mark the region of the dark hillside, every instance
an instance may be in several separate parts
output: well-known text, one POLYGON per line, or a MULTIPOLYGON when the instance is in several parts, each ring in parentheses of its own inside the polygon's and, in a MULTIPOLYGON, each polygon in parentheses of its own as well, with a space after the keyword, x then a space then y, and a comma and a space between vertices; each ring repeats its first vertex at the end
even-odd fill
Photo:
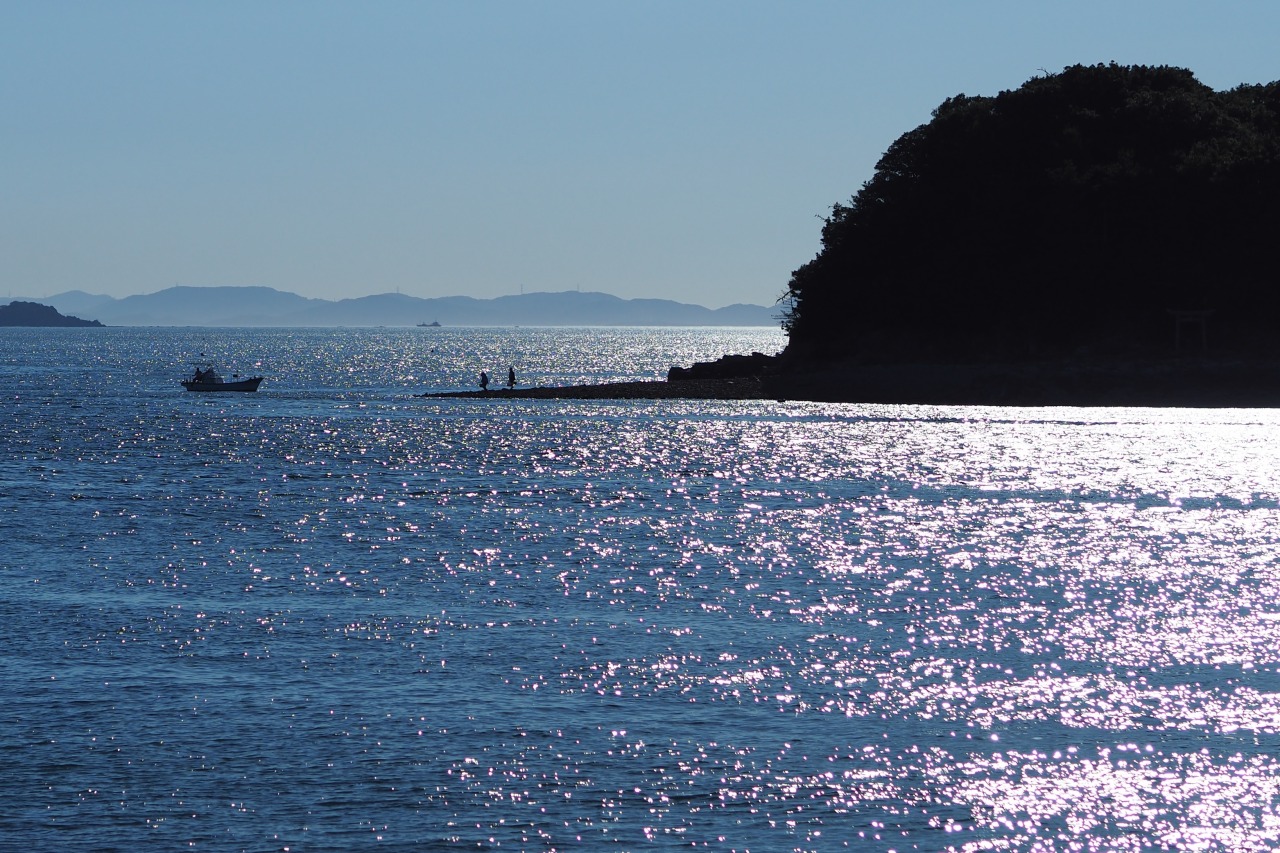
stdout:
POLYGON ((935 109, 932 120, 892 143, 873 176, 848 203, 836 205, 824 224, 820 254, 792 274, 789 355, 802 358, 854 357, 865 362, 946 362, 1021 361, 1082 355, 1129 356, 1172 352, 1180 317, 1184 348, 1200 345, 1202 330, 1212 351, 1246 355, 1270 352, 1280 319, 1280 287, 1273 240, 1280 231, 1280 83, 1215 92, 1182 68, 1108 65, 1072 67, 992 97, 955 96, 935 109))

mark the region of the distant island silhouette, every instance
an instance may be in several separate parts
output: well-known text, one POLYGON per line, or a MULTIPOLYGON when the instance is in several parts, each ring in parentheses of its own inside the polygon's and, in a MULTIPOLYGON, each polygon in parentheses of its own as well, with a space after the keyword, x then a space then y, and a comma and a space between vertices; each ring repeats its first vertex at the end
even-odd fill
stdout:
POLYGON ((9 327, 103 327, 102 323, 96 320, 84 320, 74 316, 64 316, 52 307, 37 303, 24 301, 14 301, 6 305, 0 307, 0 326, 9 327))

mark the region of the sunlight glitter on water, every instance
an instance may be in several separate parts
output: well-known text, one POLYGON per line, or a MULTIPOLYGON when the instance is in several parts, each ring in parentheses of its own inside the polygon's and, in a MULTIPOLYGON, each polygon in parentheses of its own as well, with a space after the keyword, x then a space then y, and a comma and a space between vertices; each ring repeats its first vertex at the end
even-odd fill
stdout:
MULTIPOLYGON (((7 742, 24 760, 1 793, 20 810, 0 830, 42 825, 78 846, 130 846, 132 815, 145 808, 159 840, 235 849, 260 846, 264 826, 284 845, 333 851, 367 844, 547 848, 664 845, 735 849, 1000 850, 1273 849, 1278 843, 1280 701, 1277 542, 1280 517, 1280 422, 1269 413, 958 409, 739 403, 408 403, 349 388, 336 400, 286 392, 234 403, 164 399, 19 402, 5 410, 1 533, 33 545, 4 567, 0 613, 9 646, 29 651, 5 660, 7 742)), ((363 373, 353 384, 367 390, 385 381, 363 373)), ((382 370, 358 352, 343 361, 382 370)))

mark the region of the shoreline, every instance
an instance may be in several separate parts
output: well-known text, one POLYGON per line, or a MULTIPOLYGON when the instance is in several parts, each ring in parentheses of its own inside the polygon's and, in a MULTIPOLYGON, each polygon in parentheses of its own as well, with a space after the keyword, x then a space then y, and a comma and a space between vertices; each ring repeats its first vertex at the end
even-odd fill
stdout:
POLYGON ((866 404, 889 404, 1100 407, 1109 406, 1219 408, 1280 408, 1280 360, 1186 358, 1124 361, 1089 361, 1022 364, 946 365, 878 365, 836 364, 817 369, 769 369, 752 376, 720 376, 583 385, 423 393, 421 398, 550 399, 621 399, 766 400, 866 404))
POLYGON ((758 377, 680 381, 657 380, 560 386, 544 386, 512 389, 502 388, 480 391, 430 392, 415 396, 426 398, 543 399, 696 399, 747 400, 771 399, 764 391, 764 382, 758 377))

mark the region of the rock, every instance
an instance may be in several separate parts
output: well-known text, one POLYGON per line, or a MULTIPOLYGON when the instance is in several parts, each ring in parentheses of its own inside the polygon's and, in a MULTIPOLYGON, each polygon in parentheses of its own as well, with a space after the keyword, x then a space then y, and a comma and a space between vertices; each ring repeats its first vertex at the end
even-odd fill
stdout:
POLYGON ((683 381, 759 377, 776 366, 777 357, 754 352, 750 355, 726 355, 714 362, 698 362, 687 368, 676 366, 671 367, 667 376, 667 381, 683 381))

